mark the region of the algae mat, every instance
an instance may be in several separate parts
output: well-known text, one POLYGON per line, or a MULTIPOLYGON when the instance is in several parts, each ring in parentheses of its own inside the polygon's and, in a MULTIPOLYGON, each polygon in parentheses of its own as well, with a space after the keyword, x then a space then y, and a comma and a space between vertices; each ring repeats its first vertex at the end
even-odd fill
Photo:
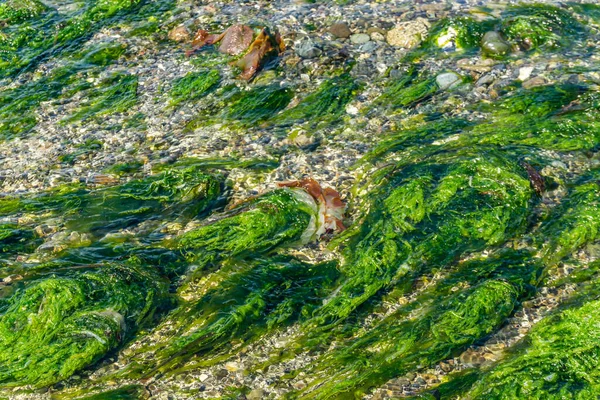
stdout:
POLYGON ((600 93, 600 6, 584 2, 506 5, 498 2, 461 3, 384 1, 238 2, 111 0, 64 1, 4 0, 0 6, 0 397, 23 399, 142 399, 153 398, 294 399, 413 398, 436 399, 592 399, 600 397, 600 93))

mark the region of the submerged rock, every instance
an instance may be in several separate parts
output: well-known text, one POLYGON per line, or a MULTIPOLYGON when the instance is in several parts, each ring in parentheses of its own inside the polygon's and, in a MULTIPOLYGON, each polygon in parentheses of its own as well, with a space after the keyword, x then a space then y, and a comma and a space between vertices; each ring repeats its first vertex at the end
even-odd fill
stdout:
POLYGON ((404 22, 397 25, 387 33, 387 41, 391 46, 406 48, 412 48, 417 46, 427 37, 430 26, 429 22, 423 18, 417 18, 416 20, 404 22))
POLYGON ((481 41, 481 45, 483 52, 490 55, 499 56, 507 54, 511 48, 510 44, 502 37, 501 33, 494 31, 486 32, 481 41))
POLYGON ((461 81, 461 76, 454 72, 447 72, 440 74, 436 77, 436 81, 440 89, 441 90, 445 90, 453 88, 459 85, 461 81))
POLYGON ((338 38, 349 38, 352 33, 347 23, 343 22, 338 23, 332 24, 328 31, 338 38))

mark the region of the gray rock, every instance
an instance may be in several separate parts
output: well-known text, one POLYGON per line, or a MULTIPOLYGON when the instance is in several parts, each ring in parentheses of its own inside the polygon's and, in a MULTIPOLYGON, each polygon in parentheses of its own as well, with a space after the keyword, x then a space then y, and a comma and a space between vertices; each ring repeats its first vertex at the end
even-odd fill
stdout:
POLYGON ((366 34, 362 33, 358 33, 360 34, 354 34, 350 36, 350 39, 353 44, 357 44, 358 45, 366 43, 370 41, 370 36, 366 34))
POLYGON ((376 49, 378 48, 378 44, 376 42, 370 41, 360 46, 360 51, 365 53, 372 52, 376 49))
POLYGON ((457 73, 453 72, 440 73, 436 78, 436 81, 441 91, 442 90, 446 90, 454 87, 458 85, 461 81, 461 77, 457 73))
POLYGON ((296 45, 295 49, 296 53, 299 57, 307 59, 316 58, 322 54, 322 50, 311 40, 304 40, 296 45))
POLYGON ((332 24, 328 31, 333 34, 335 36, 339 38, 349 38, 352 33, 347 23, 343 22, 332 24))

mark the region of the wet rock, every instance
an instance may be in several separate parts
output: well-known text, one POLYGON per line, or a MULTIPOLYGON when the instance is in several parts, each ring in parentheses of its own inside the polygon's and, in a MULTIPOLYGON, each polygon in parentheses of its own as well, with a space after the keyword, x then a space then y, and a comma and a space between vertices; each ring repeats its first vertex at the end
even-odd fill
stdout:
POLYGON ((507 54, 510 50, 511 46, 502 36, 499 32, 493 31, 487 31, 483 37, 481 42, 481 46, 484 53, 495 56, 499 56, 507 54))
POLYGON ((332 24, 328 31, 338 38, 349 38, 352 33, 347 23, 343 22, 332 24))
POLYGON ((429 22, 423 18, 417 18, 416 20, 403 22, 399 24, 387 33, 387 41, 391 46, 406 48, 413 48, 419 45, 427 36, 430 26, 429 22))
POLYGON ((441 90, 446 90, 457 86, 461 81, 461 77, 457 73, 451 72, 448 72, 440 74, 436 77, 436 82, 441 90))
POLYGON ((366 34, 362 33, 358 33, 360 34, 354 34, 350 36, 350 39, 353 44, 357 44, 358 45, 366 43, 369 41, 370 41, 370 36, 366 34))
POLYGON ((171 40, 179 42, 186 41, 190 38, 190 33, 188 29, 183 25, 179 25, 171 30, 168 34, 168 38, 171 40))
POLYGON ((521 67, 519 70, 519 74, 517 79, 523 81, 527 80, 531 75, 532 71, 533 73, 534 68, 530 66, 526 66, 528 67, 521 67))
POLYGON ((546 84, 547 82, 545 78, 540 76, 538 76, 533 78, 526 80, 528 81, 523 82, 522 86, 526 89, 529 89, 537 86, 541 86, 546 84))
POLYGON ((296 53, 299 57, 307 59, 317 58, 322 54, 322 50, 311 40, 307 39, 300 42, 295 48, 296 53))

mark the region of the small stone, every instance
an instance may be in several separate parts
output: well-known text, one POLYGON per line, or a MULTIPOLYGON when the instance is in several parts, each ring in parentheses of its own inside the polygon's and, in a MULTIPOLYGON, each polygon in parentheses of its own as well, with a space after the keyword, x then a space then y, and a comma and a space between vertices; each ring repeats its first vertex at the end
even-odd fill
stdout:
POLYGON ((360 34, 354 34, 350 36, 350 41, 354 44, 358 44, 356 45, 367 43, 369 40, 370 42, 370 36, 366 34, 362 33, 358 33, 360 34))
POLYGON ((225 368, 230 372, 235 372, 239 370, 240 368, 238 363, 233 362, 229 362, 225 364, 225 368))
POLYGON ((168 38, 171 40, 179 42, 185 41, 189 39, 190 35, 190 33, 188 29, 183 25, 179 25, 171 30, 168 34, 168 38))
POLYGON ((385 39, 385 37, 382 33, 378 32, 372 32, 370 35, 371 40, 376 41, 384 41, 385 39))
POLYGON ((461 77, 457 74, 453 72, 448 72, 440 74, 436 77, 436 81, 441 91, 442 90, 446 90, 457 86, 461 81, 461 77))
POLYGON ((297 390, 301 390, 305 388, 307 386, 305 382, 301 380, 302 381, 295 382, 293 385, 293 387, 297 390))
POLYGON ((261 400, 264 396, 264 390, 259 388, 257 388, 252 390, 246 395, 246 399, 249 400, 261 400))
POLYGON ((328 31, 338 38, 349 38, 352 33, 347 23, 343 22, 332 24, 328 31))
POLYGON ((495 31, 487 31, 483 37, 481 42, 481 46, 484 53, 491 55, 504 55, 509 52, 511 47, 509 43, 505 41, 501 34, 495 31))
POLYGON ((491 74, 486 74, 480 77, 476 84, 477 87, 484 86, 491 84, 494 80, 495 79, 493 75, 491 74))
POLYGON ((527 80, 531 75, 532 71, 533 73, 534 68, 530 66, 526 66, 528 67, 521 67, 519 70, 519 74, 517 79, 523 81, 527 80))
POLYGON ((422 18, 417 18, 416 20, 403 22, 399 24, 387 33, 387 41, 391 46, 406 48, 413 48, 419 45, 427 36, 430 25, 426 19, 422 18))
POLYGON ((544 85, 547 83, 546 79, 540 76, 537 76, 526 81, 522 83, 523 88, 528 89, 535 87, 544 85))
POLYGON ((295 48, 296 53, 299 57, 307 59, 316 58, 322 54, 322 50, 317 47, 315 43, 311 40, 302 40, 295 48))
POLYGON ((372 52, 378 48, 378 44, 372 41, 370 41, 360 46, 360 51, 365 53, 369 53, 372 52))

